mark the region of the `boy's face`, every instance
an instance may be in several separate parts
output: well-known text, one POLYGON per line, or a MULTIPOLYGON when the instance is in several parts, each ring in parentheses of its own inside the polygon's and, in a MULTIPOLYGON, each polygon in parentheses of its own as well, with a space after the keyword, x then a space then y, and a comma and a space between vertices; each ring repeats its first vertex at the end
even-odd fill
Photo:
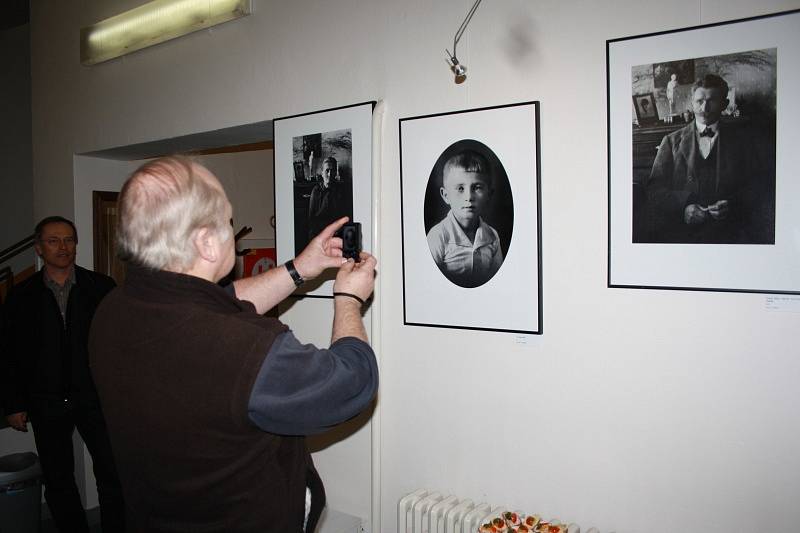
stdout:
POLYGON ((446 167, 443 174, 443 185, 440 189, 441 196, 445 203, 449 205, 458 222, 464 227, 477 226, 479 218, 485 208, 491 196, 488 176, 483 173, 466 171, 460 168, 446 167))

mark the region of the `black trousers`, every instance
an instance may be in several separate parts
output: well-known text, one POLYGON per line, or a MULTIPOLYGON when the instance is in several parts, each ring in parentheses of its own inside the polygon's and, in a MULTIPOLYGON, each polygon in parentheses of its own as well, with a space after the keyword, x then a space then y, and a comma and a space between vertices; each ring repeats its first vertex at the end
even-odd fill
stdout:
POLYGON ((96 479, 103 533, 116 533, 124 531, 124 507, 121 488, 114 461, 105 422, 99 405, 93 402, 78 402, 59 400, 36 401, 29 414, 42 469, 46 501, 58 530, 63 533, 89 533, 89 527, 75 480, 72 435, 76 428, 83 439, 92 458, 94 475, 96 479))

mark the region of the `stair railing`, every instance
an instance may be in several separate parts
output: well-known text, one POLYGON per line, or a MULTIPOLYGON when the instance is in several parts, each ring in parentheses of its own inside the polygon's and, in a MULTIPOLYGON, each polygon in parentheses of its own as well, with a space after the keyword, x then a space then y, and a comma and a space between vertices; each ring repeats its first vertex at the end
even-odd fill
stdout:
MULTIPOLYGON (((27 237, 0 252, 0 266, 13 258, 34 246, 35 242, 35 233, 27 237)), ((0 267, 0 304, 3 301, 6 291, 14 285, 14 274, 9 265, 0 267)))

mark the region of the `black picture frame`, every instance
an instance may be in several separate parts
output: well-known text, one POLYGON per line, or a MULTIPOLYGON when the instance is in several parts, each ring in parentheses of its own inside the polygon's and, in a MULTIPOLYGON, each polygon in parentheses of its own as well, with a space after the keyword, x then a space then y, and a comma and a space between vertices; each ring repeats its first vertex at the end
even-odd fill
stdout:
POLYGON ((606 44, 608 145, 608 288, 620 288, 790 294, 800 294, 800 241, 795 237, 800 217, 792 199, 800 196, 800 180, 794 179, 800 160, 791 140, 799 137, 800 115, 793 96, 800 93, 800 62, 796 61, 800 45, 800 9, 761 16, 608 40, 606 44), (696 89, 689 78, 702 79, 713 74, 724 80, 717 91, 728 88, 713 142, 702 147, 699 133, 705 126, 705 109, 699 118, 693 102, 696 89), (655 122, 642 121, 636 98, 652 98, 661 117, 655 122), (705 209, 709 214, 697 220, 688 215, 695 207, 705 209), (668 102, 666 84, 674 73, 677 84, 670 87, 668 102))
POLYGON ((403 118, 399 120, 400 150, 403 313, 405 325, 531 334, 542 334, 542 251, 539 101, 531 101, 403 118), (457 190, 474 191, 457 199, 457 190), (468 254, 470 263, 463 263, 463 252, 468 254))
POLYGON ((654 124, 659 121, 659 116, 654 93, 650 93, 640 94, 632 96, 638 124, 642 126, 654 124))
MULTIPOLYGON (((319 229, 342 216, 348 216, 353 221, 361 223, 364 237, 363 250, 372 252, 372 121, 376 100, 358 103, 283 117, 273 119, 274 137, 273 165, 274 171, 276 247, 277 263, 281 264, 299 254, 319 229), (325 166, 337 168, 329 183, 336 186, 341 209, 320 214, 315 218, 311 212, 313 196, 324 180, 325 166), (335 164, 328 163, 330 157, 335 164)), ((318 277, 300 286, 295 292, 295 296, 326 298, 333 298, 333 283, 336 273, 335 269, 330 269, 318 277)))

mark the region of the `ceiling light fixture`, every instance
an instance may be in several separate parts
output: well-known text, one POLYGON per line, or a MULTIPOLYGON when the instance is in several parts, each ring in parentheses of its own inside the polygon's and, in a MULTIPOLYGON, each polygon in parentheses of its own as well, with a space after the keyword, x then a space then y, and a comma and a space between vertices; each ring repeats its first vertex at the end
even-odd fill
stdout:
POLYGON ((462 84, 466 79, 466 67, 458 61, 456 54, 456 47, 458 42, 461 38, 476 10, 482 0, 476 0, 461 25, 458 29, 454 37, 453 50, 452 54, 446 49, 447 56, 451 71, 455 74, 455 84, 462 84))
POLYGON ((80 34, 81 64, 92 65, 113 59, 138 50, 176 38, 198 30, 204 29, 251 14, 252 10, 251 0, 154 0, 141 6, 81 29, 80 34))

